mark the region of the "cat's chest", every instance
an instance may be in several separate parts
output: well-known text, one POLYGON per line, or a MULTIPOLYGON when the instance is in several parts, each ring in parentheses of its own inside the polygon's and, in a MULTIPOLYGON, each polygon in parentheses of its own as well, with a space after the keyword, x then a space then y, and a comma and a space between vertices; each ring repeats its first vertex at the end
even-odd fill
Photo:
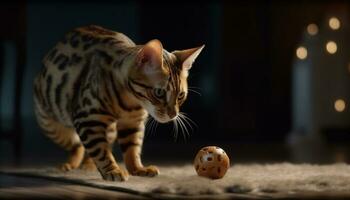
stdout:
POLYGON ((141 108, 141 109, 129 112, 121 112, 118 121, 117 119, 118 128, 119 130, 127 128, 131 126, 140 125, 144 123, 148 116, 148 112, 145 109, 141 108))

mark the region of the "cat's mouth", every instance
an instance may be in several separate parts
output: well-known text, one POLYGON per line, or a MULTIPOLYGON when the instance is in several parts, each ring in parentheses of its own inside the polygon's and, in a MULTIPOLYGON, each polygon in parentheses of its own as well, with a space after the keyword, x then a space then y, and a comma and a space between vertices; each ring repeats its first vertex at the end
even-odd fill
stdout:
POLYGON ((171 119, 167 119, 157 118, 156 121, 160 123, 167 123, 171 121, 171 119))
POLYGON ((151 113, 152 116, 157 122, 162 123, 167 123, 172 121, 176 119, 177 115, 176 116, 171 118, 172 117, 168 117, 170 116, 164 113, 158 112, 155 113, 151 113))
POLYGON ((157 122, 162 123, 167 123, 172 121, 175 120, 176 117, 172 118, 171 119, 168 115, 164 114, 159 115, 153 116, 152 116, 157 122))
POLYGON ((155 107, 145 106, 144 108, 148 111, 149 115, 156 121, 160 123, 167 123, 173 121, 178 117, 178 113, 177 112, 169 115, 166 111, 160 108, 155 107))

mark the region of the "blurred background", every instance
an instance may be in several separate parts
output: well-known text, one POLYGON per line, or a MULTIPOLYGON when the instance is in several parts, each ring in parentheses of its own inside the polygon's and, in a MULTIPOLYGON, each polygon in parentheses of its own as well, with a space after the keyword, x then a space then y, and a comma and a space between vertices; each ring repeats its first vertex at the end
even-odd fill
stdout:
MULTIPOLYGON (((197 150, 204 146, 215 145, 223 147, 231 156, 232 162, 294 162, 323 163, 350 162, 350 11, 350 4, 345 1, 299 1, 295 2, 261 1, 234 2, 222 1, 157 3, 145 1, 99 1, 86 3, 78 1, 67 3, 31 1, 17 4, 0 4, 0 109, 1 126, 0 139, 0 165, 16 164, 59 163, 65 159, 66 153, 42 135, 34 117, 32 94, 32 83, 35 76, 40 71, 41 60, 47 51, 67 32, 76 27, 93 24, 124 33, 138 44, 143 44, 154 38, 159 39, 167 50, 185 49, 207 44, 191 70, 189 83, 200 95, 192 92, 182 109, 196 124, 190 132, 190 136, 174 138, 171 125, 158 125, 157 130, 147 131, 143 154, 147 161, 169 162, 178 161, 191 162, 197 150)), ((115 149, 116 155, 120 154, 119 148, 116 144, 115 149)))

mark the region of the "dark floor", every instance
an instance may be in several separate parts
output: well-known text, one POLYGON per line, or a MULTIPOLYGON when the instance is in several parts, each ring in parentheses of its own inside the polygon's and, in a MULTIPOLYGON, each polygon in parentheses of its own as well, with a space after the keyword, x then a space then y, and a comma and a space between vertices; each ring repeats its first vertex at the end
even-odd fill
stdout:
POLYGON ((104 190, 91 187, 63 183, 45 180, 44 179, 26 178, 4 175, 0 175, 0 199, 145 199, 145 197, 140 196, 131 194, 113 191, 104 190))
POLYGON ((22 177, 11 175, 5 175, 0 173, 0 199, 80 199, 147 199, 153 198, 158 199, 257 199, 258 196, 261 199, 328 199, 326 200, 346 199, 350 197, 350 191, 342 193, 329 191, 325 192, 307 192, 299 191, 292 194, 288 193, 271 193, 259 196, 247 194, 227 193, 211 195, 191 196, 179 196, 160 194, 139 194, 127 192, 121 192, 74 184, 48 180, 43 178, 34 178, 22 177))
MULTIPOLYGON (((143 158, 145 164, 166 165, 177 165, 185 163, 191 163, 198 150, 204 146, 211 145, 217 145, 224 149, 230 157, 231 164, 240 163, 267 163, 288 162, 301 163, 305 162, 310 163, 324 163, 345 162, 349 163, 350 147, 347 143, 318 143, 313 141, 309 142, 292 143, 282 142, 256 142, 220 141, 174 142, 154 142, 150 143, 146 140, 144 145, 143 158)), ((4 175, 0 175, 0 199, 143 199, 147 197, 124 193, 120 192, 110 191, 78 185, 66 184, 46 180, 29 178, 16 177, 4 175)), ((3 141, 0 143, 0 167, 10 167, 57 166, 66 159, 66 153, 44 138, 38 138, 34 145, 30 145, 32 138, 26 138, 25 150, 19 164, 15 164, 11 145, 3 141)), ((301 198, 315 199, 322 198, 311 194, 304 194, 301 198)), ((115 151, 116 158, 120 161, 121 155, 117 145, 115 151)), ((332 199, 336 198, 341 199, 341 197, 335 196, 330 197, 326 194, 322 196, 325 199, 332 199)), ((219 198, 234 198, 231 196, 223 196, 219 198)), ((247 198, 243 197, 235 196, 234 199, 247 198)), ((202 197, 203 200, 209 197, 202 197)))

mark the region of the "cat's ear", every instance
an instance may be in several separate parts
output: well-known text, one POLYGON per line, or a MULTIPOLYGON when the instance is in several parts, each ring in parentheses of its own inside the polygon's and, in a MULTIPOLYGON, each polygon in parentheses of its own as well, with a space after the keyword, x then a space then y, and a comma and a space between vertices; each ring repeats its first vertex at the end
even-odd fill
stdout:
POLYGON ((178 58, 182 64, 183 69, 189 71, 192 66, 192 65, 202 50, 205 46, 206 45, 202 45, 202 46, 185 50, 171 52, 178 58))
POLYGON ((136 58, 136 62, 137 66, 147 74, 151 74, 159 72, 162 68, 163 58, 163 47, 160 41, 156 39, 154 39, 145 44, 138 53, 137 57, 136 58))

